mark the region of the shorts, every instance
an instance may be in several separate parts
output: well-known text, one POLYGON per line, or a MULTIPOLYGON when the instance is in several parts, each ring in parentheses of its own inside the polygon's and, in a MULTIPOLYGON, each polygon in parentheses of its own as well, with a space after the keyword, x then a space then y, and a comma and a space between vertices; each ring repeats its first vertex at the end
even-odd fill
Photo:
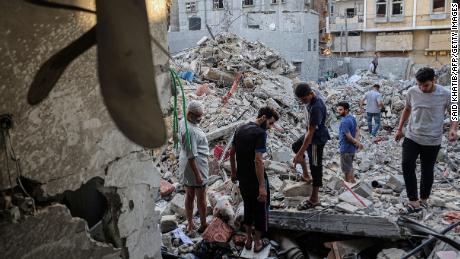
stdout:
POLYGON ((248 226, 254 226, 255 230, 259 231, 263 233, 268 232, 268 221, 270 198, 270 192, 268 188, 269 184, 267 179, 265 179, 265 185, 267 192, 267 200, 265 203, 257 201, 258 193, 258 184, 240 184, 240 191, 242 196, 244 207, 244 224, 248 226))
POLYGON ((343 173, 351 173, 353 170, 353 162, 355 154, 356 153, 340 153, 340 159, 341 169, 343 173))

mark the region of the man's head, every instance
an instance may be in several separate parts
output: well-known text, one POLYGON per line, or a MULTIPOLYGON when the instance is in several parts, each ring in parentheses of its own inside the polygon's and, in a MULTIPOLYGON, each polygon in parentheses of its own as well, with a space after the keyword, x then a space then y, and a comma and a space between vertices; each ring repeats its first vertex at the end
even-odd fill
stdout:
POLYGON ((267 106, 260 109, 259 109, 257 117, 257 122, 262 128, 266 130, 271 128, 273 127, 275 122, 279 120, 279 114, 271 107, 267 106))
POLYGON ((204 112, 203 107, 201 103, 197 101, 190 101, 187 107, 187 118, 190 122, 195 123, 197 124, 201 122, 203 115, 204 112))
POLYGON ((306 83, 298 83, 295 88, 295 94, 298 99, 301 103, 306 104, 310 103, 312 99, 313 99, 315 95, 311 87, 306 83))
POLYGON ((423 67, 417 71, 415 76, 417 84, 420 90, 425 93, 429 93, 433 91, 435 87, 435 71, 431 68, 427 67, 423 67))
POLYGON ((379 91, 380 89, 380 85, 376 84, 374 84, 373 87, 374 90, 379 91))
POLYGON ((375 52, 375 56, 379 56, 379 52, 375 52))
POLYGON ((337 112, 338 112, 340 116, 344 117, 344 116, 348 115, 350 107, 349 103, 345 102, 339 102, 337 105, 337 112))

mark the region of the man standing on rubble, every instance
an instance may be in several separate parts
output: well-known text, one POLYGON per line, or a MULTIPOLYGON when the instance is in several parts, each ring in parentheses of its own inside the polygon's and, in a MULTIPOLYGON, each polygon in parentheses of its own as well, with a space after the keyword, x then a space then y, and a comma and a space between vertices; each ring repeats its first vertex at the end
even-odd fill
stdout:
MULTIPOLYGON (((405 214, 416 212, 428 207, 427 201, 431 193, 434 176, 434 167, 441 144, 442 140, 444 119, 446 110, 450 111, 450 92, 442 86, 435 84, 435 73, 433 69, 425 67, 418 70, 415 76, 417 85, 410 88, 406 95, 406 104, 401 116, 398 128, 394 140, 399 141, 403 136, 403 128, 407 120, 408 122, 405 133, 405 138, 402 145, 402 168, 407 194, 409 201, 406 205, 405 214), (421 164, 420 199, 419 199, 417 187, 416 166, 416 162, 419 155, 421 164)), ((457 138, 458 122, 452 121, 448 135, 449 141, 455 141, 457 138)))
POLYGON ((368 126, 368 130, 371 135, 375 137, 380 127, 381 114, 380 113, 384 105, 381 93, 380 92, 380 85, 376 84, 373 87, 373 89, 365 93, 364 97, 360 101, 360 108, 363 112, 363 105, 366 100, 366 109, 368 126), (375 123, 375 127, 373 129, 372 121, 373 119, 375 123))
POLYGON ((376 70, 379 63, 378 58, 379 60, 379 56, 378 52, 375 52, 375 55, 371 63, 372 65, 372 71, 370 71, 374 74, 376 74, 376 70))
POLYGON ((181 151, 179 161, 179 172, 181 173, 182 181, 186 191, 185 202, 186 217, 188 222, 187 231, 190 235, 194 230, 193 213, 195 196, 197 199, 197 206, 200 217, 200 227, 197 232, 202 233, 207 228, 206 217, 206 186, 208 178, 208 173, 209 169, 208 164, 209 147, 206 135, 198 125, 201 121, 204 113, 202 104, 196 101, 192 101, 188 104, 186 117, 188 129, 188 136, 185 126, 185 120, 180 121, 180 129, 181 151))
POLYGON ((342 118, 340 124, 339 132, 340 154, 340 160, 342 172, 345 174, 345 181, 349 183, 355 183, 353 168, 353 161, 357 150, 361 150, 363 146, 359 141, 359 129, 355 117, 349 113, 350 109, 350 105, 346 102, 340 102, 337 106, 337 111, 342 118))
POLYGON ((306 121, 307 133, 301 137, 292 145, 292 149, 296 154, 293 162, 294 166, 298 164, 306 163, 305 158, 305 151, 307 151, 309 160, 310 169, 313 180, 313 189, 310 198, 299 205, 298 209, 302 210, 312 208, 320 205, 319 194, 319 189, 322 185, 322 164, 323 150, 326 143, 330 138, 329 133, 325 125, 327 112, 326 111, 326 107, 322 99, 321 100, 307 83, 299 83, 295 89, 295 94, 299 101, 306 105, 306 121))
POLYGON ((254 240, 254 252, 259 252, 268 245, 268 241, 260 237, 268 231, 268 213, 270 201, 269 186, 268 178, 264 171, 263 155, 266 151, 266 146, 267 130, 274 126, 274 124, 279 118, 278 114, 272 107, 263 107, 258 112, 256 120, 243 125, 236 130, 232 144, 230 160, 231 166, 231 177, 233 182, 239 181, 239 187, 243 199, 244 209, 244 223, 246 230, 246 239, 245 248, 251 251, 254 240), (254 227, 256 234, 252 235, 254 227))

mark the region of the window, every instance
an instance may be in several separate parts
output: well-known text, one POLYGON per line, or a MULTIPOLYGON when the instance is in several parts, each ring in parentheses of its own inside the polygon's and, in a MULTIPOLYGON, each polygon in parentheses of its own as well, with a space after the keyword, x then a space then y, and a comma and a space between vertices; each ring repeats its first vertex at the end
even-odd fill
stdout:
POLYGON ((311 51, 311 39, 308 39, 308 51, 311 51))
POLYGON ((223 0, 213 0, 213 8, 216 9, 223 9, 224 7, 223 0))
POLYGON ((253 0, 242 0, 243 7, 244 6, 253 6, 254 5, 253 0))
POLYGON ((299 74, 301 73, 302 63, 303 62, 293 62, 293 64, 295 67, 295 72, 299 74))
POLYGON ((281 0, 281 3, 286 3, 286 0, 281 0))
POLYGON ((277 0, 272 0, 271 3, 273 4, 277 4, 277 0))
POLYGON ((444 0, 433 0, 432 8, 432 12, 435 13, 442 13, 446 12, 446 1, 444 0))
POLYGON ((351 18, 355 16, 355 8, 347 8, 346 10, 346 14, 348 18, 351 18))
POLYGON ((185 3, 186 7, 186 12, 194 12, 198 11, 196 9, 196 2, 194 1, 190 2, 187 2, 185 3))
POLYGON ((317 41, 315 38, 313 41, 313 51, 316 51, 317 49, 317 41))
POLYGON ((387 5, 386 0, 377 0, 376 5, 376 16, 377 18, 386 17, 386 7, 387 5))
POLYGON ((392 3, 392 15, 395 16, 399 16, 403 15, 403 1, 401 0, 393 0, 392 3))
POLYGON ((331 5, 330 10, 330 15, 333 16, 334 14, 334 5, 331 5))

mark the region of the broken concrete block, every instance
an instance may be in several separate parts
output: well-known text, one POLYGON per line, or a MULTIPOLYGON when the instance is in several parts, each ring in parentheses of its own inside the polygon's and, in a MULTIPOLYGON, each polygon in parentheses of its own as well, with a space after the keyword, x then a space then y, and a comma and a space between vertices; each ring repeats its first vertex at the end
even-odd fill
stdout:
POLYGON ((391 176, 387 183, 386 182, 386 186, 394 191, 399 193, 403 191, 405 186, 404 180, 402 176, 396 175, 391 175, 391 176))
POLYGON ((357 199, 359 198, 366 206, 371 206, 372 204, 373 203, 369 200, 363 197, 358 194, 356 194, 358 198, 356 198, 349 190, 346 191, 339 195, 339 200, 343 201, 358 207, 359 208, 364 208, 363 204, 357 199))
POLYGON ((160 222, 160 228, 162 233, 166 233, 171 231, 177 228, 178 225, 176 216, 174 215, 165 215, 167 216, 162 216, 160 222))
POLYGON ((252 78, 244 78, 243 80, 243 84, 245 88, 253 88, 254 86, 254 82, 252 78))
POLYGON ((368 198, 368 197, 372 196, 373 191, 371 185, 365 182, 360 182, 357 184, 352 188, 354 192, 364 197, 364 198, 368 198))
POLYGON ((343 180, 335 175, 334 175, 328 180, 327 181, 326 185, 329 189, 333 190, 337 190, 336 191, 340 189, 343 185, 343 180))
POLYGON ((353 214, 354 213, 359 209, 359 208, 353 205, 346 202, 339 202, 341 203, 337 204, 335 208, 339 211, 340 211, 353 214))
POLYGON ((233 233, 233 229, 219 218, 215 217, 211 223, 209 225, 205 231, 202 236, 204 241, 217 242, 228 242, 230 239, 233 233))
POLYGON ((163 179, 161 179, 160 182, 160 193, 161 197, 164 197, 170 195, 174 190, 175 189, 173 185, 167 181, 163 179))
POLYGON ((286 197, 290 197, 299 196, 308 197, 311 195, 312 191, 312 185, 305 182, 297 182, 286 180, 284 182, 284 187, 282 191, 284 196, 286 197))
POLYGON ((207 137, 208 142, 211 142, 218 139, 231 134, 236 130, 236 128, 247 122, 244 121, 239 121, 235 122, 219 128, 206 134, 206 139, 207 137))
POLYGON ((232 74, 218 70, 218 69, 211 68, 207 68, 206 70, 205 68, 203 75, 206 79, 214 81, 222 81, 227 85, 232 85, 234 78, 234 77, 232 74))
POLYGON ((293 158, 292 154, 291 156, 291 151, 274 151, 272 154, 272 160, 277 162, 284 163, 291 161, 293 158))
POLYGON ((2 241, 0 245, 1 257, 4 258, 108 258, 120 258, 121 251, 106 243, 97 242, 90 238, 87 228, 87 223, 81 218, 72 217, 68 209, 63 205, 53 205, 39 211, 38 215, 27 217, 24 221, 19 224, 9 224, 3 225, 1 231, 2 241))
POLYGON ((292 197, 285 197, 285 199, 283 201, 285 207, 294 208, 295 208, 299 205, 304 201, 305 201, 305 197, 303 196, 296 196, 292 197))
MULTIPOLYGON (((185 195, 181 194, 176 194, 170 203, 171 209, 171 211, 175 213, 181 217, 184 218, 186 217, 185 204, 185 195)), ((196 213, 197 209, 195 203, 194 210, 194 214, 196 213)))
POLYGON ((279 177, 275 176, 269 176, 269 185, 272 190, 276 191, 280 190, 283 185, 283 182, 279 177))
MULTIPOLYGON (((377 256, 377 259, 388 259, 401 258, 406 255, 406 251, 405 251, 401 249, 393 248, 389 248, 391 249, 385 249, 380 252, 377 256)), ((414 259, 416 258, 412 256, 408 259, 414 259)))
POLYGON ((275 161, 267 160, 264 164, 265 170, 269 170, 273 171, 278 174, 285 174, 289 173, 290 169, 289 166, 283 163, 280 163, 275 161))

